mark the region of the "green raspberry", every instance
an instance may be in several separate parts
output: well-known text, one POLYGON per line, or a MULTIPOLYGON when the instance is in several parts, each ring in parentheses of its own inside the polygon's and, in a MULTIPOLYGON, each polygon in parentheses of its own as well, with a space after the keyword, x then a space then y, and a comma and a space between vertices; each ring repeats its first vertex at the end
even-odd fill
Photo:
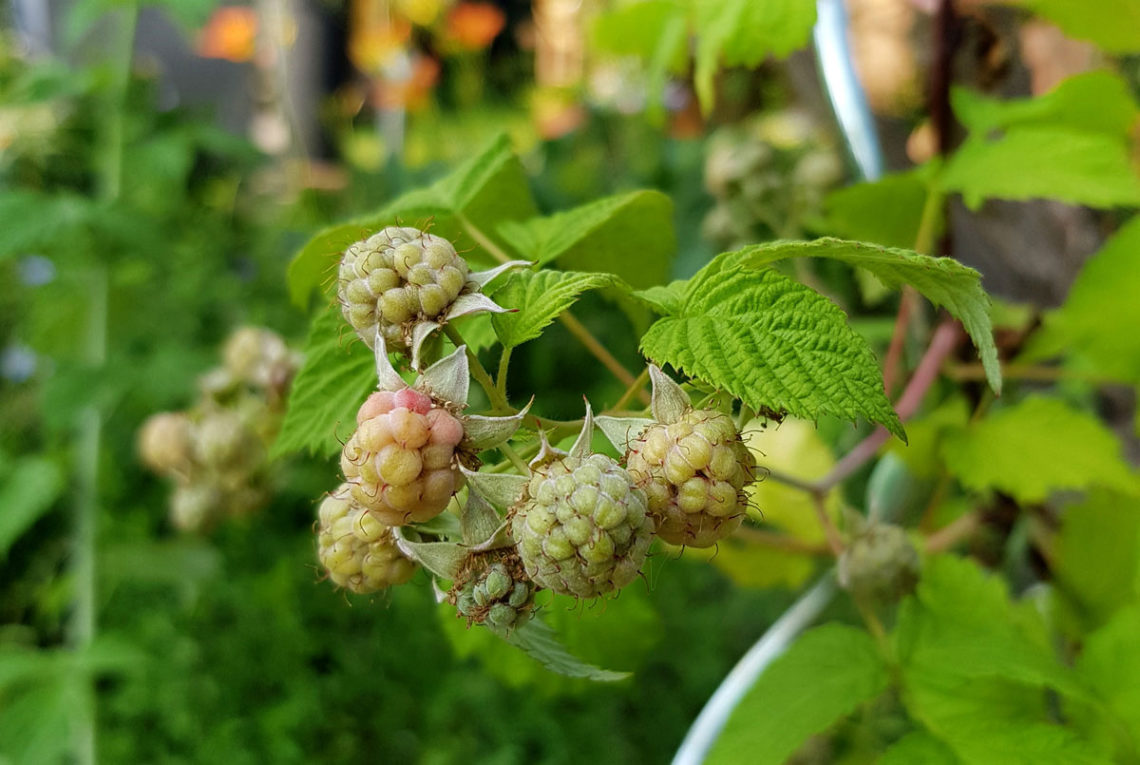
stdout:
POLYGON ((711 410, 689 410, 677 422, 652 424, 630 443, 627 453, 627 468, 635 483, 645 491, 648 499, 648 510, 658 521, 657 535, 663 540, 672 544, 699 547, 711 546, 738 528, 745 514, 746 499, 742 490, 753 478, 754 458, 742 442, 732 419, 723 413, 711 410))
POLYGON ((351 245, 344 253, 339 267, 338 292, 343 314, 369 348, 373 346, 375 334, 379 329, 389 350, 410 349, 412 329, 420 321, 440 321, 468 283, 469 268, 449 241, 415 228, 390 226, 364 240, 351 245))
POLYGON ((232 472, 242 467, 259 461, 264 448, 254 433, 247 425, 240 412, 235 409, 214 409, 205 413, 193 428, 191 438, 194 461, 208 471, 232 472))
POLYGON ((645 493, 634 484, 630 474, 609 457, 593 454, 584 458, 566 457, 535 468, 531 479, 513 512, 512 529, 519 553, 528 574, 537 584, 561 594, 590 598, 614 592, 629 583, 638 575, 653 537, 654 522, 647 512, 645 493))
POLYGON ((892 524, 872 523, 852 540, 839 559, 838 570, 840 584, 859 598, 879 603, 895 602, 914 590, 919 578, 920 568, 919 554, 903 528, 892 524))
POLYGON ((231 334, 223 349, 224 369, 234 378, 280 397, 288 387, 301 362, 299 356, 289 349, 284 340, 272 330, 249 326, 240 328, 231 334))
POLYGON ((458 616, 467 620, 468 624, 483 624, 497 631, 506 631, 523 624, 533 616, 535 584, 527 574, 517 552, 513 549, 473 553, 466 559, 448 596, 448 601, 457 607, 458 616))
POLYGON ((343 484, 322 502, 319 508, 318 556, 330 579, 336 584, 359 594, 371 593, 390 586, 404 583, 411 579, 416 570, 416 564, 405 556, 398 548, 391 528, 354 500, 349 484, 343 484))

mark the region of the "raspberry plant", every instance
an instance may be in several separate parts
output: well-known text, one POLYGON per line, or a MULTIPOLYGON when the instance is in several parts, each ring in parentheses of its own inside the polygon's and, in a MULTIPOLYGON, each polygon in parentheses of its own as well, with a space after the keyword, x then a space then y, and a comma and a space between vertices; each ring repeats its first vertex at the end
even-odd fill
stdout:
MULTIPOLYGON (((433 495, 433 517, 365 510, 389 525, 399 552, 426 571, 438 600, 464 625, 520 648, 553 671, 603 682, 627 675, 590 665, 561 645, 550 604, 618 598, 624 588, 649 586, 651 569, 681 555, 703 558, 744 582, 802 584, 813 571, 808 555, 834 559, 836 569, 805 595, 805 609, 835 586, 846 592, 865 627, 832 623, 808 631, 757 681, 712 753, 727 762, 744 752, 777 763, 858 708, 887 704, 886 718, 910 727, 894 746, 981 762, 985 751, 953 727, 952 701, 977 682, 964 658, 948 670, 937 654, 940 644, 971 645, 975 634, 1002 654, 985 660, 986 694, 1050 687, 1078 711, 1089 681, 1029 640, 1006 590, 967 559, 944 554, 980 533, 982 513, 976 510, 939 521, 949 475, 980 498, 999 493, 1035 503, 1064 488, 1133 493, 1137 480, 1102 427, 1058 399, 1020 398, 985 417, 1003 385, 989 302, 976 271, 948 258, 928 257, 955 170, 931 168, 836 192, 828 212, 833 230, 899 244, 911 236, 915 249, 840 238, 750 244, 714 257, 686 280, 667 280, 673 246, 668 200, 654 191, 631 192, 546 216, 538 215, 518 159, 502 138, 434 185, 397 199, 376 215, 322 231, 297 255, 288 272, 293 300, 306 307, 320 294, 302 369, 276 452, 338 450, 337 423, 366 422, 378 412, 446 413, 453 451, 388 464, 388 435, 351 435, 341 453, 345 484, 363 508, 401 487, 399 472, 445 471, 463 477, 433 495), (342 340, 355 296, 327 291, 324 275, 367 243, 395 230, 420 241, 446 241, 481 278, 464 288, 475 313, 424 312, 401 320, 398 334, 379 320, 360 344, 342 340), (871 347, 819 284, 807 260, 858 268, 860 284, 900 289, 911 312, 921 296, 940 309, 904 391, 893 405, 871 347), (556 320, 622 385, 606 400, 586 401, 580 420, 549 416, 543 390, 514 390, 509 375, 516 348, 542 339, 556 320), (578 319, 580 297, 592 290, 621 307, 637 336, 641 369, 629 368, 578 319), (1070 437, 1086 454, 1069 449, 1048 477, 1022 458, 1015 434, 1029 432, 1048 443, 1070 437), (975 383, 974 424, 961 398, 941 392, 937 406, 921 407, 945 364, 969 369, 975 383), (933 459, 943 477, 921 518, 905 517, 897 508, 933 459), (863 436, 836 462, 813 431, 834 419, 855 421, 863 436), (919 221, 887 236, 871 222, 881 204, 922 211, 919 221), (865 516, 840 486, 882 451, 869 480, 865 516), (805 689, 817 686, 836 699, 793 718, 805 689), (954 361, 966 336, 977 348, 979 363, 954 361)), ((1042 711, 1025 708, 1007 738, 1045 736, 1042 711)), ((1084 757, 1092 746, 1067 727, 1058 739, 1064 751, 1084 757)), ((986 720, 997 712, 986 700, 968 701, 967 719, 986 720)), ((898 343, 892 342, 885 375, 898 375, 898 343)), ((425 449, 424 427, 400 449, 425 449)))
MULTIPOLYGON (((768 476, 763 455, 749 448, 749 432, 788 415, 811 419, 829 416, 867 420, 905 440, 901 419, 888 401, 874 355, 833 302, 784 275, 777 264, 792 257, 825 258, 862 266, 892 285, 910 284, 961 320, 977 343, 994 388, 1000 381, 984 295, 976 272, 955 262, 909 251, 834 239, 754 245, 718 256, 687 281, 652 285, 639 270, 638 259, 658 257, 669 241, 648 252, 629 251, 622 236, 645 237, 645 226, 656 224, 632 200, 654 200, 654 192, 605 200, 548 217, 535 217, 519 161, 501 139, 437 184, 397 200, 374 218, 323 231, 303 249, 289 270, 294 299, 306 304, 330 268, 339 275, 313 325, 307 354, 276 451, 336 449, 337 423, 357 423, 341 449, 341 487, 321 507, 341 507, 349 496, 359 525, 390 529, 401 554, 430 572, 439 593, 469 625, 487 627, 558 671, 604 679, 618 676, 574 660, 548 635, 535 594, 544 590, 587 600, 615 595, 643 575, 653 540, 677 550, 712 547, 765 512, 749 500, 751 484, 768 476), (566 312, 587 290, 602 290, 634 316, 656 315, 639 340, 645 366, 640 375, 625 372, 626 392, 595 419, 588 401, 581 420, 554 420, 543 415, 542 391, 510 391, 508 380, 513 349, 539 338, 558 316, 581 328, 566 312), (499 346, 495 375, 482 363, 499 346), (348 328, 360 336, 360 344, 342 341, 348 328), (596 426, 610 444, 592 438, 596 426), (684 384, 662 370, 667 364, 684 384)), ((320 556, 333 583, 346 583, 343 567, 360 570, 370 532, 341 523, 342 544, 322 512, 320 556)), ((607 365, 621 365, 583 328, 577 334, 607 365)), ((374 590, 379 575, 347 586, 358 591, 374 590)), ((847 556, 876 570, 878 556, 847 556)), ((869 570, 854 582, 880 576, 869 570)), ((824 515, 829 534, 840 534, 824 515)))

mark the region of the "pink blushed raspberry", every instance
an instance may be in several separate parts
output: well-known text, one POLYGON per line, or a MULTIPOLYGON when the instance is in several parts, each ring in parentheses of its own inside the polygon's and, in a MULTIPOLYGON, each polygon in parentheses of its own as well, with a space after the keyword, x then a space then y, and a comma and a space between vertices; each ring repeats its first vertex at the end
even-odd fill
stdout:
POLYGON ((404 389, 394 393, 384 392, 373 393, 358 411, 358 427, 342 451, 341 464, 353 498, 387 525, 394 526, 427 521, 442 512, 462 483, 454 451, 464 435, 462 422, 447 410, 436 405, 430 397, 415 389, 404 389))

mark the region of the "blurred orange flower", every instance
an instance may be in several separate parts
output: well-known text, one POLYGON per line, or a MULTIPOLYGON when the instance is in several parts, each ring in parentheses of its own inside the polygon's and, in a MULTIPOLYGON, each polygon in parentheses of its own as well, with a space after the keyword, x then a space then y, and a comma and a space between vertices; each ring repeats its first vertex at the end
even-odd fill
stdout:
POLYGON ((227 60, 235 62, 244 62, 253 59, 258 23, 256 12, 252 8, 241 6, 227 6, 216 9, 198 35, 195 52, 201 57, 227 60))
POLYGON ((440 71, 440 64, 436 59, 424 56, 418 56, 413 60, 411 76, 408 80, 401 82, 386 80, 377 80, 372 95, 372 104, 380 108, 403 108, 413 112, 421 109, 428 104, 428 95, 438 79, 440 71))
POLYGON ((490 3, 468 2, 461 2, 448 13, 446 35, 449 43, 458 50, 475 51, 487 47, 502 30, 505 24, 505 16, 501 10, 490 3))

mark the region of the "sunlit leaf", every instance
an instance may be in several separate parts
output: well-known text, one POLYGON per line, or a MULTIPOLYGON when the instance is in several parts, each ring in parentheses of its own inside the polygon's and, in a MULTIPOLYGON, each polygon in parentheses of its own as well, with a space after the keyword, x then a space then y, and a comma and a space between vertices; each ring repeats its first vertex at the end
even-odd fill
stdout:
POLYGON ((844 314, 832 301, 772 270, 748 270, 738 266, 730 269, 703 269, 690 282, 679 313, 658 320, 640 341, 643 352, 658 365, 666 364, 732 394, 758 411, 764 407, 809 419, 830 415, 853 419, 861 416, 884 425, 900 438, 905 436, 900 422, 885 395, 877 363, 865 341, 849 328, 844 314))
POLYGON ((708 763, 783 763, 811 736, 821 732, 885 690, 889 682, 888 670, 873 640, 865 631, 841 624, 829 624, 807 631, 764 671, 734 711, 708 757, 708 763))

